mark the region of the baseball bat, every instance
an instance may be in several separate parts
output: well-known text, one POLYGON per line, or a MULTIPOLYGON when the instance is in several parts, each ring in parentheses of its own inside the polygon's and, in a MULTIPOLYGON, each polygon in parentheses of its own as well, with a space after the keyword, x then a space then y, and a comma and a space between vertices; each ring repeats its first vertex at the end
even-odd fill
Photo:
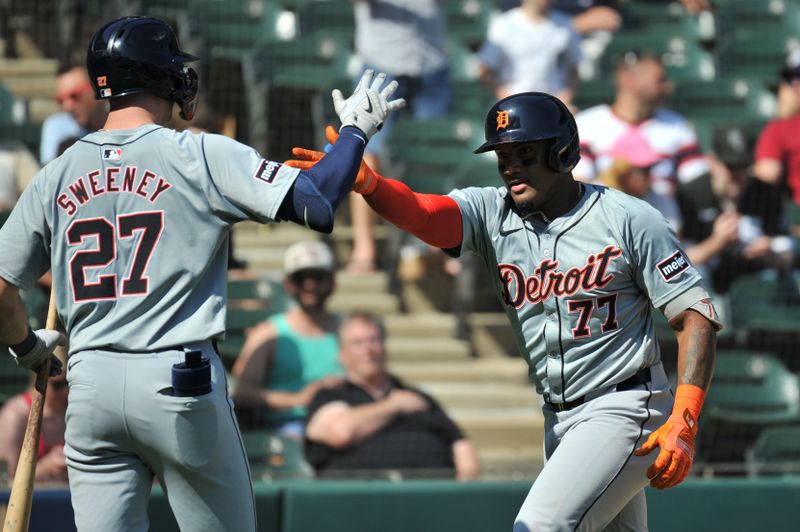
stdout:
MULTIPOLYGON (((32 403, 7 509, 3 532, 27 532, 29 528, 36 468, 43 413, 50 367, 49 358, 37 371, 35 384, 32 394, 32 403)), ((57 329, 57 316, 54 291, 51 286, 50 300, 46 322, 46 329, 57 329)))

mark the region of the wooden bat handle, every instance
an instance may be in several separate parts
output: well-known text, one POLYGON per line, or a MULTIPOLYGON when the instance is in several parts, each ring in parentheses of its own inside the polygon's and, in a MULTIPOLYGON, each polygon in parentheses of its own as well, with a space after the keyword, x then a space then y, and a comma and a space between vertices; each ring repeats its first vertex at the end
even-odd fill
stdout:
MULTIPOLYGON (((36 375, 35 388, 32 393, 32 404, 8 504, 3 532, 27 532, 29 528, 36 468, 43 413, 50 367, 49 358, 38 370, 36 375)), ((57 325, 57 316, 54 291, 51 286, 50 300, 46 323, 46 329, 55 329, 57 325)))

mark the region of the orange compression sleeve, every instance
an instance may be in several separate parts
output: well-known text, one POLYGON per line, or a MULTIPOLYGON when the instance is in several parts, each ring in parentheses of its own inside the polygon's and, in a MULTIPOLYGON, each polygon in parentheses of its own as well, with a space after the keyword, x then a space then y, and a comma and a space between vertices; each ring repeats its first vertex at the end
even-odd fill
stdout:
POLYGON ((377 185, 373 193, 363 196, 368 204, 382 217, 399 228, 411 233, 430 245, 445 249, 460 247, 462 240, 462 220, 459 206, 451 197, 441 195, 416 193, 400 181, 379 177, 377 185))

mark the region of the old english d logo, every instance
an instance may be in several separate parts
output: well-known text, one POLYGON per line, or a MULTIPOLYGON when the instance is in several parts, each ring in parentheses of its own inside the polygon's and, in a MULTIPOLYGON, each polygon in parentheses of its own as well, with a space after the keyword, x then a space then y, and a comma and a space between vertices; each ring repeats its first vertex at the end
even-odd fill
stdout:
POLYGON ((97 84, 99 87, 103 87, 107 86, 107 77, 105 76, 98 76, 97 79, 97 84))
POLYGON ((496 119, 497 121, 497 130, 506 128, 509 124, 509 111, 498 110, 496 119))

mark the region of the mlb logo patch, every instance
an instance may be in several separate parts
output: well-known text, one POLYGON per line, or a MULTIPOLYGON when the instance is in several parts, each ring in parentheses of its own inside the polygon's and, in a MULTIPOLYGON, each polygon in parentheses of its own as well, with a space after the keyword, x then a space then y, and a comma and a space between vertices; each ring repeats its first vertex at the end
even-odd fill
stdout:
POLYGON ((120 160, 122 157, 123 150, 120 148, 104 148, 102 158, 105 160, 111 160, 113 161, 120 160))
POLYGON ((686 256, 679 250, 669 257, 658 263, 657 268, 662 277, 666 281, 670 281, 677 277, 691 266, 686 256))
POLYGON ((272 184, 279 170, 282 166, 282 163, 271 161, 264 159, 260 164, 254 176, 255 179, 260 180, 268 184, 272 184))

